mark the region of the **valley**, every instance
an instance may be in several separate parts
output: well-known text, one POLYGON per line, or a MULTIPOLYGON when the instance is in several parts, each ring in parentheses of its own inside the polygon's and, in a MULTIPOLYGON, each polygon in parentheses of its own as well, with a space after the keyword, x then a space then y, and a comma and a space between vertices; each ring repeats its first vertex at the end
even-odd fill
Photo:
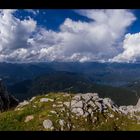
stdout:
POLYGON ((140 69, 140 65, 130 64, 126 64, 82 63, 38 63, 34 64, 0 64, 1 68, 0 72, 1 78, 0 94, 1 99, 0 103, 1 107, 0 122, 0 131, 9 130, 13 131, 18 130, 26 130, 61 131, 94 131, 107 130, 111 131, 126 130, 140 130, 140 104, 139 106, 140 98, 140 82, 138 69, 140 69), (9 68, 9 71, 4 70, 9 68), (3 85, 6 84, 7 88, 3 85), (80 124, 78 123, 80 119, 80 124))
POLYGON ((122 105, 135 105, 137 102, 140 95, 138 81, 137 85, 136 83, 140 78, 140 64, 126 63, 106 63, 88 62, 84 63, 72 62, 67 63, 63 62, 53 62, 51 63, 24 63, 20 64, 4 63, 0 63, 0 75, 3 80, 6 84, 9 92, 17 97, 21 101, 30 98, 35 95, 41 94, 44 92, 48 93, 51 92, 71 92, 75 93, 80 92, 78 93, 91 92, 97 92, 102 97, 108 97, 114 100, 117 104, 122 105))

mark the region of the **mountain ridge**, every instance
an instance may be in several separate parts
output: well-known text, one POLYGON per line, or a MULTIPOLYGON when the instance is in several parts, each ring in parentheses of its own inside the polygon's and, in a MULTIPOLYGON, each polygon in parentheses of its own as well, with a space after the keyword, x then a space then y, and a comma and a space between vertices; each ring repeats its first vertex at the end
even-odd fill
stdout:
POLYGON ((47 74, 40 76, 39 76, 32 80, 26 80, 22 82, 20 82, 14 85, 9 87, 8 90, 14 95, 20 99, 22 98, 22 100, 26 99, 31 97, 42 93, 57 92, 64 92, 75 93, 82 92, 80 93, 91 92, 98 92, 101 97, 105 97, 105 96, 109 97, 114 100, 117 104, 122 105, 127 105, 132 104, 132 105, 136 104, 136 103, 138 99, 134 92, 128 90, 122 87, 115 87, 104 85, 97 84, 95 83, 87 77, 85 76, 87 75, 82 75, 78 73, 68 72, 60 71, 62 72, 51 72, 47 74), (125 98, 128 97, 130 98, 125 98))
POLYGON ((33 97, 29 100, 22 101, 14 110, 7 111, 0 114, 0 131, 6 130, 15 131, 43 131, 113 131, 136 130, 140 130, 140 108, 138 108, 133 113, 130 109, 126 111, 122 106, 118 106, 109 98, 100 98, 97 93, 87 93, 83 94, 79 93, 75 94, 64 93, 60 92, 61 93, 51 93, 33 97))

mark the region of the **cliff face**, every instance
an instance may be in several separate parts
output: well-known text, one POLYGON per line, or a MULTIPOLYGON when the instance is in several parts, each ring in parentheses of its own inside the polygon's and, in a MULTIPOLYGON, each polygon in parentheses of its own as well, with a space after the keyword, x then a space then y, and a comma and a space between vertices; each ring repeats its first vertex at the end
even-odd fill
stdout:
POLYGON ((1 78, 0 80, 0 110, 1 112, 5 111, 9 109, 17 106, 19 102, 15 97, 8 93, 8 92, 5 85, 4 84, 1 78))

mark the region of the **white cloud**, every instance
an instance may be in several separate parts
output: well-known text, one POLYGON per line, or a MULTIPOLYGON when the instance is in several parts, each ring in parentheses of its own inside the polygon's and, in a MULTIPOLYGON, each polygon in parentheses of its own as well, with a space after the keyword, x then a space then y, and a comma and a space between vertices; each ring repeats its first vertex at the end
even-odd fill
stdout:
POLYGON ((112 62, 132 62, 139 61, 140 59, 140 33, 130 34, 131 33, 127 34, 126 33, 125 38, 123 42, 123 52, 119 54, 112 59, 109 60, 112 62))
MULTIPOLYGON (((1 56, 8 55, 10 56, 13 52, 21 48, 28 48, 28 40, 33 31, 35 31, 36 26, 36 22, 32 19, 31 18, 27 20, 20 20, 12 15, 16 11, 14 10, 1 10, 0 13, 0 50, 1 56)), ((6 58, 4 57, 3 57, 1 58, 6 58)), ((2 60, 3 62, 3 59, 2 60)))
POLYGON ((42 51, 40 51, 42 57, 43 56, 48 60, 54 60, 54 59, 62 61, 82 61, 80 62, 87 61, 103 61, 113 57, 119 53, 120 52, 120 48, 116 47, 118 46, 118 42, 123 36, 125 32, 127 27, 132 24, 132 22, 136 19, 134 15, 130 12, 127 10, 81 10, 77 12, 94 20, 91 22, 74 21, 68 18, 64 21, 64 22, 60 27, 60 32, 57 33, 52 31, 40 31, 40 35, 36 35, 36 37, 34 37, 34 46, 40 46, 41 48, 45 47, 45 54, 44 51, 42 56, 42 51), (123 20, 123 22, 119 21, 123 20))
POLYGON ((87 61, 106 61, 111 58, 119 54, 121 49, 120 44, 118 44, 124 35, 127 27, 131 25, 136 18, 133 13, 127 10, 83 10, 75 11, 82 15, 92 19, 93 21, 88 22, 78 21, 73 21, 72 19, 66 18, 64 22, 60 27, 60 31, 57 32, 39 27, 38 28, 36 22, 32 18, 21 20, 13 16, 13 10, 1 10, 0 17, 0 61, 26 62, 39 61, 78 61, 82 62, 87 61))

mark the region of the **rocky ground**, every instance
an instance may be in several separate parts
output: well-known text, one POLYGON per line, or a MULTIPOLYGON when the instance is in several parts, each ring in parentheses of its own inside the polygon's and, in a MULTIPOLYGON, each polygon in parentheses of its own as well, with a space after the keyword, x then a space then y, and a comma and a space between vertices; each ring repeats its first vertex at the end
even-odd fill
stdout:
POLYGON ((111 99, 107 98, 100 98, 97 93, 74 94, 62 93, 52 93, 48 94, 34 97, 27 101, 20 103, 15 109, 4 112, 0 114, 0 130, 23 130, 27 131, 29 130, 58 131, 96 131, 100 130, 104 131, 109 130, 109 131, 126 130, 140 130, 140 118, 139 120, 140 112, 139 101, 136 106, 124 106, 118 107, 111 99))

